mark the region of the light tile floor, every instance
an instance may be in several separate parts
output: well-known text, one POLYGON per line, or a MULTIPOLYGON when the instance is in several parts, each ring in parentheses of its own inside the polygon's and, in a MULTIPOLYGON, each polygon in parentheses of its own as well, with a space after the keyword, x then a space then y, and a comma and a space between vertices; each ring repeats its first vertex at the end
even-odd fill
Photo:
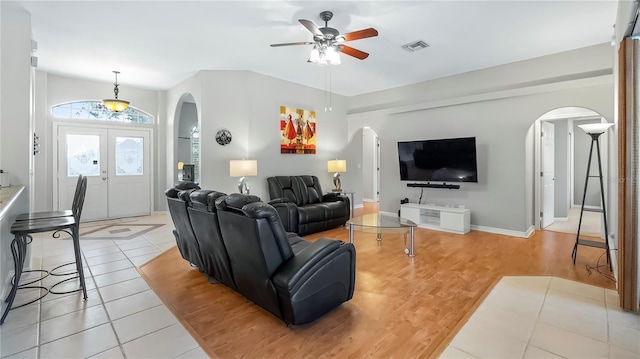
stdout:
POLYGON ((501 279, 457 334, 439 358, 640 358, 640 316, 621 310, 617 292, 598 287, 549 276, 514 276, 501 279))
MULTIPOLYGON (((207 358, 206 354, 152 291, 134 268, 175 245, 173 226, 167 213, 149 216, 83 224, 81 241, 89 299, 84 302, 80 293, 61 295, 49 294, 39 301, 11 311, 0 331, 0 357, 8 358, 207 358)), ((440 358, 640 358, 640 317, 619 309, 617 292, 553 277, 504 277, 489 294, 442 354, 440 358)), ((72 242, 68 239, 52 239, 50 233, 36 236, 31 246, 32 268, 50 269, 73 260, 72 242)), ((19 290, 16 306, 38 297, 40 290, 19 290)), ((48 287, 63 278, 49 275, 41 283, 48 287)), ((55 288, 61 291, 78 285, 72 281, 55 288)))
MULTIPOLYGON (((88 301, 83 301, 81 293, 47 295, 40 301, 10 311, 5 323, 0 328, 0 357, 8 358, 207 358, 206 354, 149 287, 135 268, 176 244, 172 233, 173 225, 167 213, 149 216, 83 224, 81 228, 81 249, 84 257, 85 279, 88 292, 88 301)), ((53 239, 51 233, 35 235, 34 240, 29 246, 31 253, 31 268, 50 270, 57 266, 74 260, 72 241, 68 238, 53 239)), ((23 289, 18 292, 14 307, 40 296, 40 289, 23 289)), ((71 276, 49 276, 40 281, 46 287, 71 276)), ((79 287, 76 279, 55 287, 55 291, 64 291, 79 287)), ((21 282, 40 278, 38 273, 23 275, 21 282)), ((56 271, 60 273, 72 269, 73 265, 56 271)))

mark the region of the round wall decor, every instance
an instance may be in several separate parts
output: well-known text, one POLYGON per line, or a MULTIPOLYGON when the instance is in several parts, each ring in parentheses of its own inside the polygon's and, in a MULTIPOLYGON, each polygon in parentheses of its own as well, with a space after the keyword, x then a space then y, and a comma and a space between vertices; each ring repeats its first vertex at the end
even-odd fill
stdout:
POLYGON ((232 141, 232 136, 229 130, 225 129, 222 129, 216 132, 215 138, 217 143, 223 146, 228 144, 232 141))

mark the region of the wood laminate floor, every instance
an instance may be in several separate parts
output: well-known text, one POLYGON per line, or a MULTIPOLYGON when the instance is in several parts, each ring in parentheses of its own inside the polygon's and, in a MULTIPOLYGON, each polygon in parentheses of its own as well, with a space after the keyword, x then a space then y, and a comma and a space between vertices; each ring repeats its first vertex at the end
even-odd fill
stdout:
MULTIPOLYGON (((313 323, 303 326, 287 327, 283 322, 224 285, 208 283, 205 277, 181 258, 176 247, 167 251, 139 268, 141 274, 163 302, 177 317, 209 356, 222 358, 243 357, 253 358, 388 357, 434 357, 441 353, 492 286, 504 275, 547 275, 614 289, 615 283, 593 271, 589 274, 585 265, 595 266, 603 250, 580 246, 576 265, 571 262, 571 253, 575 239, 573 235, 547 231, 536 231, 531 238, 520 238, 475 231, 462 235, 422 229, 415 229, 415 258, 410 258, 403 253, 403 234, 384 234, 382 242, 378 244, 373 233, 355 232, 355 243, 357 254, 356 288, 353 299, 313 323)), ((305 237, 310 240, 325 237, 348 241, 348 229, 338 228, 305 237)), ((378 210, 375 205, 356 210, 356 215, 378 210)))

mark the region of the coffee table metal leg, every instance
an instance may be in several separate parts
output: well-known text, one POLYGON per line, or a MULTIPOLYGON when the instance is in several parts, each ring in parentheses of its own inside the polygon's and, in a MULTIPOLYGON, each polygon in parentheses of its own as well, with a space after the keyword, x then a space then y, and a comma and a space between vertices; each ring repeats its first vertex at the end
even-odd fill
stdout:
POLYGON ((409 251, 408 256, 413 257, 415 256, 414 249, 414 228, 412 227, 411 226, 409 230, 410 234, 410 240, 409 251))
POLYGON ((353 224, 349 224, 349 243, 354 243, 354 226, 353 224))

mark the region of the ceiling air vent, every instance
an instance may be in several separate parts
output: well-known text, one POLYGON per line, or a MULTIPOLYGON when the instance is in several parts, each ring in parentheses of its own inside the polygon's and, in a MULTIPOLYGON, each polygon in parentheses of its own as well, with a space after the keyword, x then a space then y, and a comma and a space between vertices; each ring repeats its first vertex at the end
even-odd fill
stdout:
POLYGON ((404 45, 401 47, 408 51, 413 52, 423 49, 429 46, 427 43, 421 40, 418 40, 404 45))

